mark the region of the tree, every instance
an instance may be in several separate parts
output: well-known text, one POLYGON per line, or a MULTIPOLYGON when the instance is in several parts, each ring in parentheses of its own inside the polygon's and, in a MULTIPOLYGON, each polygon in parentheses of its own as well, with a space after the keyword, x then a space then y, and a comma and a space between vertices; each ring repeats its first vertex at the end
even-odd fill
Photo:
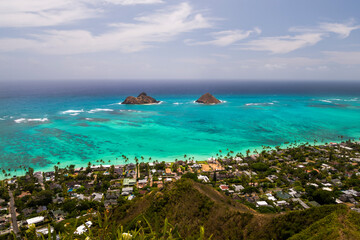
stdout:
POLYGON ((331 204, 335 203, 335 200, 334 193, 330 191, 326 191, 321 189, 319 189, 315 191, 312 196, 315 201, 321 204, 331 204))
POLYGON ((191 173, 189 172, 187 173, 183 175, 182 174, 182 178, 187 178, 191 179, 195 181, 198 181, 198 178, 196 173, 191 173))
POLYGON ((27 174, 31 177, 33 177, 34 169, 30 167, 29 166, 27 174))

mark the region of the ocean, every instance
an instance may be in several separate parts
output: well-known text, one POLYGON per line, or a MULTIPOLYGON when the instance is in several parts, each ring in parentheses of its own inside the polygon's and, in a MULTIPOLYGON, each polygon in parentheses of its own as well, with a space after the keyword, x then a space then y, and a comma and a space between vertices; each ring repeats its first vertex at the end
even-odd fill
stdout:
POLYGON ((140 161, 169 161, 189 159, 202 160, 231 151, 244 153, 248 150, 260 149, 264 146, 274 147, 279 145, 286 146, 287 142, 303 143, 308 142, 317 144, 351 139, 360 140, 360 97, 353 94, 270 94, 229 94, 219 93, 213 95, 224 102, 217 105, 202 105, 194 102, 205 92, 185 94, 147 93, 162 103, 151 105, 124 105, 120 104, 129 94, 116 94, 111 92, 94 94, 51 94, 47 93, 2 95, 0 99, 0 168, 18 170, 11 175, 25 174, 20 166, 32 167, 37 171, 53 170, 54 165, 59 163, 61 167, 74 164, 78 167, 85 166, 89 163, 98 164, 97 160, 103 160, 107 164, 124 164, 123 154, 133 163, 136 156, 140 161))

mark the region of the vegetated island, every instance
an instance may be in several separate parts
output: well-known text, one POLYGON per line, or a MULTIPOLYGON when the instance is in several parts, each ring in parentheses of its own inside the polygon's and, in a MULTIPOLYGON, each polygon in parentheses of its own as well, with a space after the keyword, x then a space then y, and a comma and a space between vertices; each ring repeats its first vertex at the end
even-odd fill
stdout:
POLYGON ((222 102, 216 98, 211 94, 209 93, 205 93, 205 94, 201 96, 198 100, 196 100, 197 103, 206 104, 218 104, 222 102))
MULTIPOLYGON (((1 239, 15 239, 11 233, 26 239, 43 239, 41 235, 54 238, 58 235, 60 239, 85 239, 86 235, 90 239, 216 239, 320 239, 349 240, 360 239, 359 215, 360 187, 359 171, 360 155, 360 142, 347 141, 316 146, 308 143, 300 145, 291 145, 287 148, 270 149, 265 146, 261 152, 247 150, 246 155, 228 150, 206 160, 196 161, 185 154, 183 160, 177 160, 173 163, 159 162, 141 162, 135 157, 136 164, 108 165, 102 160, 97 160, 99 165, 94 165, 89 162, 87 167, 77 168, 73 165, 62 168, 55 166, 52 172, 35 172, 30 166, 25 176, 15 177, 1 181, 0 194, 1 216, 11 213, 12 224, 20 228, 10 228, 10 218, 3 218, 4 222, 0 226, 1 239)), ((123 155, 125 162, 130 159, 123 155)))
POLYGON ((129 96, 121 103, 124 104, 152 104, 161 102, 159 101, 158 101, 150 96, 149 96, 144 92, 142 92, 142 93, 137 96, 139 97, 129 96))

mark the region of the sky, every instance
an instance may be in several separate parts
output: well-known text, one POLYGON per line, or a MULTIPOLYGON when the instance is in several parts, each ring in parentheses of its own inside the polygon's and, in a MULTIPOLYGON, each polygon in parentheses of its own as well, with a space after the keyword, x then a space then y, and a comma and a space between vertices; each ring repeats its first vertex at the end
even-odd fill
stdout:
POLYGON ((313 80, 360 81, 360 1, 356 0, 221 0, 63 0, 0 0, 0 81, 37 80, 53 81, 58 80, 70 81, 77 80, 156 80, 164 81, 181 80, 190 82, 196 80, 301 80, 313 80))

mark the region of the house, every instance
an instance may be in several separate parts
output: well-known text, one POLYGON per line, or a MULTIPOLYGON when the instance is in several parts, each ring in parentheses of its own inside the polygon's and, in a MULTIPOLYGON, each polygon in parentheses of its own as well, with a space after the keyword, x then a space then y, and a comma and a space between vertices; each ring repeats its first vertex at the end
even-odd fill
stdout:
POLYGON ((42 212, 47 210, 47 207, 45 206, 39 206, 36 211, 38 213, 42 212))
POLYGON ((239 157, 235 157, 234 160, 237 162, 242 162, 243 160, 243 159, 239 157))
POLYGON ((277 179, 279 178, 275 175, 270 175, 267 177, 265 178, 267 179, 271 182, 273 183, 276 179, 277 179))
POLYGON ((290 197, 292 196, 287 193, 281 191, 277 191, 279 192, 276 192, 276 196, 281 199, 287 199, 292 198, 290 197))
POLYGON ((124 187, 122 190, 122 195, 128 195, 133 192, 133 187, 124 187))
POLYGON ((92 222, 90 221, 86 222, 84 223, 86 224, 83 224, 78 227, 77 228, 75 232, 74 233, 74 234, 79 235, 81 235, 85 233, 86 231, 87 233, 87 228, 90 228, 92 226, 92 222))
POLYGON ((103 193, 93 193, 92 195, 93 201, 96 201, 101 202, 103 197, 103 193))
POLYGON ((235 190, 235 192, 239 192, 245 189, 242 185, 233 185, 233 186, 235 190))
POLYGON ((142 188, 146 186, 148 182, 148 179, 141 179, 143 180, 138 180, 138 182, 137 185, 138 183, 138 188, 142 188))
POLYGON ((165 182, 172 182, 174 180, 171 178, 167 178, 166 177, 165 182))
POLYGON ((65 200, 64 199, 63 197, 59 197, 59 195, 56 195, 56 196, 53 200, 54 203, 59 204, 57 203, 61 203, 65 200))
POLYGON ((267 206, 269 206, 267 202, 265 201, 256 201, 256 207, 267 206))
POLYGON ((115 200, 119 198, 120 194, 120 190, 118 188, 118 191, 107 191, 106 197, 106 201, 107 200, 115 199, 115 200))
POLYGON ((124 178, 123 183, 124 186, 132 186, 136 185, 136 179, 128 178, 124 178))
POLYGON ((229 189, 230 188, 226 185, 220 185, 219 188, 223 191, 228 191, 229 189))
POLYGON ((304 203, 301 199, 297 198, 292 198, 292 201, 295 202, 299 202, 300 205, 305 209, 311 208, 309 206, 304 203))
POLYGON ((207 176, 199 175, 198 178, 198 180, 202 181, 206 183, 210 182, 209 178, 207 176))
POLYGON ((65 213, 65 212, 59 209, 52 212, 52 213, 57 221, 62 220, 64 219, 65 213))
POLYGON ((26 196, 31 196, 31 193, 27 191, 28 192, 22 192, 18 197, 18 198, 22 198, 26 196))
POLYGON ((272 201, 276 201, 277 200, 271 193, 267 193, 266 195, 268 199, 268 200, 272 201))
POLYGON ((120 182, 113 182, 110 187, 112 189, 120 188, 122 185, 120 182))
POLYGON ((117 205, 117 200, 113 199, 108 199, 110 200, 105 200, 104 204, 105 208, 109 208, 111 206, 117 205))
POLYGON ((32 214, 35 210, 36 209, 30 208, 26 208, 22 210, 22 213, 25 215, 23 216, 28 216, 32 214))
POLYGON ((292 188, 289 189, 289 194, 293 197, 297 197, 299 194, 292 188))
POLYGON ((277 206, 284 206, 289 204, 285 201, 283 200, 282 200, 278 201, 276 201, 275 204, 277 206))
MULTIPOLYGON (((48 232, 49 228, 47 227, 43 227, 45 228, 36 229, 36 232, 39 238, 41 235, 41 234, 45 236, 48 235, 49 231, 48 232)), ((54 228, 50 226, 50 232, 53 233, 54 229, 54 228)))
POLYGON ((80 194, 74 193, 72 195, 73 197, 78 199, 81 200, 87 199, 84 194, 80 194))
POLYGON ((17 183, 16 182, 16 177, 15 179, 11 179, 6 182, 10 185, 17 183))
POLYGON ((43 216, 39 216, 37 217, 31 218, 26 220, 26 223, 27 225, 36 224, 44 221, 45 218, 43 216))
POLYGON ((62 189, 61 185, 57 183, 52 183, 54 182, 50 183, 49 187, 51 190, 58 189, 62 189))
POLYGON ((340 199, 343 203, 344 202, 356 203, 356 201, 354 197, 352 196, 354 195, 348 194, 343 194, 339 197, 339 201, 340 199))

